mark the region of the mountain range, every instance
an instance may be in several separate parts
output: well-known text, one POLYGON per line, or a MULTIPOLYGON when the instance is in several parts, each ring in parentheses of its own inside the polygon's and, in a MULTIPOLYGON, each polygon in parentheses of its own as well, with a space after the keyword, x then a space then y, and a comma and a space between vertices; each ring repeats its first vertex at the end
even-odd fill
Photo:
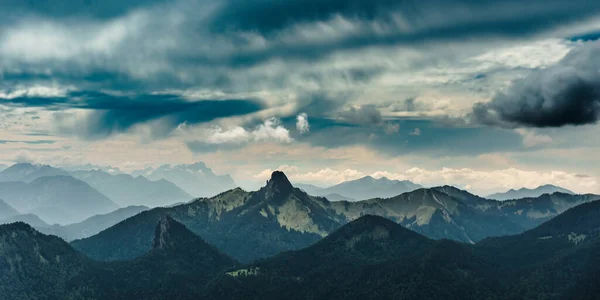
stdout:
POLYGON ((0 220, 18 215, 19 215, 19 212, 11 206, 4 201, 0 199, 0 220))
POLYGON ((87 183, 114 201, 121 206, 144 205, 153 207, 162 206, 167 206, 179 202, 186 202, 192 199, 193 197, 173 183, 164 179, 160 179, 152 181, 142 176, 134 177, 128 174, 122 174, 112 175, 106 172, 98 170, 91 170, 87 171, 75 171, 69 172, 72 176, 87 183))
POLYGON ((52 224, 68 224, 82 221, 94 215, 111 212, 119 207, 107 197, 84 182, 65 175, 55 175, 57 176, 39 177, 30 182, 0 182, 0 198, 20 212, 25 214, 31 213, 36 215, 46 222, 52 224))
POLYGON ((194 234, 181 224, 167 216, 160 219, 155 227, 151 251, 132 261, 111 263, 97 263, 81 255, 61 239, 54 236, 41 234, 25 223, 16 223, 0 226, 0 271, 0 299, 168 299, 194 299, 194 296, 205 292, 203 287, 212 278, 228 269, 234 269, 239 263, 223 254, 194 234))
POLYGON ((420 189, 394 197, 386 199, 374 199, 357 202, 332 202, 331 204, 335 211, 346 216, 350 221, 366 214, 378 215, 388 218, 431 238, 440 239, 444 238, 471 243, 476 242, 487 237, 514 234, 530 229, 576 205, 599 199, 599 195, 575 195, 556 193, 551 195, 546 194, 536 198, 527 198, 503 202, 479 197, 451 186, 445 186, 426 189, 420 189))
POLYGON ((490 199, 499 200, 508 200, 525 198, 536 197, 546 194, 560 193, 567 194, 576 194, 571 191, 557 186, 551 185, 543 185, 533 189, 523 188, 518 190, 510 189, 509 191, 502 193, 498 193, 487 196, 486 198, 490 199))
POLYGON ((235 188, 236 184, 230 175, 216 175, 204 162, 195 162, 197 163, 186 165, 163 165, 157 168, 147 168, 143 170, 134 171, 131 175, 135 177, 141 175, 151 180, 159 180, 164 179, 175 184, 194 197, 211 197, 228 190, 235 188))
MULTIPOLYGON (((7 299, 294 299, 594 299, 599 289, 598 267, 600 248, 600 201, 594 201, 573 208, 533 229, 517 235, 485 239, 473 245, 447 240, 432 240, 383 217, 366 215, 352 221, 304 249, 282 253, 270 258, 243 265, 225 255, 168 215, 160 217, 153 226, 150 248, 140 257, 130 261, 108 262, 95 262, 83 256, 59 238, 42 234, 22 222, 0 226, 0 270, 0 295, 7 299)), ((275 193, 286 192, 279 189, 269 189, 275 193)))
POLYGON ((583 195, 555 194, 504 202, 485 199, 449 186, 417 190, 387 199, 376 199, 354 202, 343 201, 331 202, 325 198, 312 196, 293 186, 282 172, 274 172, 265 186, 256 192, 247 192, 238 188, 223 193, 211 198, 202 198, 186 204, 168 208, 159 208, 143 212, 89 238, 73 241, 72 246, 96 260, 124 260, 138 257, 150 249, 154 224, 163 216, 169 215, 228 255, 242 262, 248 262, 271 256, 284 251, 295 250, 308 246, 329 234, 345 224, 368 214, 386 217, 404 226, 433 239, 449 239, 469 243, 474 243, 491 236, 517 234, 534 227, 576 205, 600 199, 598 195, 583 195))
MULTIPOLYGON (((365 195, 396 186, 398 182, 386 179, 365 178, 328 190, 306 185, 294 187, 282 172, 274 172, 263 188, 250 192, 235 188, 208 198, 200 198, 187 202, 192 197, 172 182, 124 174, 112 175, 103 171, 72 171, 64 175, 59 168, 23 164, 7 172, 24 181, 0 183, 0 225, 0 242, 0 295, 0 299, 235 299, 383 299, 387 298, 404 299, 591 299, 599 292, 600 232, 600 195, 577 195, 561 190, 536 189, 533 197, 501 201, 482 198, 451 186, 420 188, 399 194, 358 201, 361 186, 365 195), (155 197, 158 207, 134 206, 120 208, 104 194, 119 195, 121 203, 144 201, 143 197, 155 197), (88 218, 68 225, 46 220, 66 220, 75 215, 91 214, 88 218), (170 194, 186 195, 171 203, 169 196, 160 197, 161 185, 170 194), (306 191, 312 188, 328 196, 314 196, 306 191), (351 199, 339 193, 344 191, 358 195, 351 199), (140 196, 133 195, 138 188, 140 196)), ((202 171, 201 165, 196 165, 192 173, 202 171)), ((190 172, 184 166, 177 171, 190 172)))
POLYGON ((154 225, 162 216, 169 215, 186 226, 205 240, 239 261, 245 262, 274 255, 283 251, 298 249, 309 245, 336 229, 345 221, 344 216, 336 214, 329 206, 329 202, 323 198, 311 196, 298 189, 294 188, 283 173, 275 171, 266 186, 255 192, 247 192, 238 188, 223 193, 211 198, 201 198, 190 203, 168 208, 158 208, 141 213, 118 224, 94 236, 71 242, 75 248, 96 260, 123 260, 138 257, 150 249, 154 225))
MULTIPOLYGON (((60 225, 56 224, 52 225, 48 225, 32 219, 33 217, 38 218, 34 215, 23 215, 14 217, 12 221, 19 221, 24 222, 32 226, 37 230, 43 233, 56 235, 67 241, 71 241, 76 239, 80 239, 92 236, 124 220, 149 209, 147 206, 130 206, 129 207, 121 208, 106 214, 101 214, 95 215, 81 222, 65 225, 60 225)), ((6 223, 12 220, 0 220, 2 222, 6 223)))
POLYGON ((247 276, 235 276, 239 271, 232 271, 210 287, 229 291, 225 300, 240 297, 247 299, 307 299, 479 299, 592 299, 599 283, 597 261, 600 248, 600 202, 596 201, 576 207, 534 229, 518 235, 488 239, 474 245, 462 244, 447 240, 432 240, 404 228, 394 222, 375 216, 364 216, 348 224, 310 247, 297 251, 284 253, 267 260, 244 266, 244 270, 252 270, 247 276))
POLYGON ((62 176, 69 176, 68 172, 48 165, 35 164, 27 163, 17 163, 5 169, 0 172, 0 182, 30 182, 41 177, 62 176))
POLYGON ((309 194, 317 196, 324 196, 333 201, 346 200, 350 201, 359 200, 363 200, 375 198, 387 198, 395 196, 421 188, 423 186, 407 181, 391 180, 385 177, 377 179, 370 176, 367 176, 356 180, 348 181, 329 187, 323 188, 308 184, 296 184, 295 186, 303 190, 309 194))
MULTIPOLYGON (((0 224, 8 224, 18 222, 22 222, 27 224, 35 228, 37 230, 46 233, 45 231, 52 226, 40 219, 37 215, 33 214, 18 214, 3 218, 0 218, 0 224)), ((58 236, 64 239, 64 237, 58 234, 54 234, 58 236)), ((53 226, 61 227, 61 225, 55 225, 53 226)))
POLYGON ((45 232, 52 232, 66 239, 81 238, 90 236, 77 231, 65 230, 59 226, 53 226, 47 224, 67 225, 81 222, 90 217, 109 213, 121 207, 136 206, 166 206, 190 201, 193 197, 175 184, 164 179, 150 180, 142 176, 135 177, 118 172, 114 175, 102 170, 81 170, 67 171, 47 165, 24 163, 17 163, 0 172, 0 196, 5 204, 15 208, 10 209, 0 204, 0 222, 13 221, 24 221, 45 232), (51 226, 54 231, 48 230, 51 226))
POLYGON ((517 190, 511 189, 503 193, 498 193, 487 196, 486 198, 491 199, 503 201, 506 200, 511 200, 525 198, 529 198, 538 197, 544 194, 550 194, 559 193, 575 195, 572 191, 550 184, 546 184, 533 189, 523 188, 517 190))

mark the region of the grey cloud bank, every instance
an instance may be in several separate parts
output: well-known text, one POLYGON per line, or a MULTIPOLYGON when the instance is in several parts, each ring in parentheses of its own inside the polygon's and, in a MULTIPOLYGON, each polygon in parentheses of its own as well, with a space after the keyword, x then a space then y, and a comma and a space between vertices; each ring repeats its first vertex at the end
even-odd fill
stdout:
POLYGON ((208 99, 192 101, 185 99, 178 95, 166 95, 152 94, 128 96, 120 96, 97 92, 78 91, 69 93, 61 97, 32 97, 26 96, 4 99, 2 103, 7 106, 20 107, 41 107, 49 110, 80 109, 92 111, 87 117, 78 124, 84 127, 79 133, 83 133, 87 137, 106 137, 113 133, 126 131, 136 124, 144 123, 149 121, 161 119, 168 132, 183 123, 196 124, 211 121, 215 119, 252 113, 262 109, 262 104, 257 100, 249 99, 245 100, 237 99, 208 99))
POLYGON ((533 73, 525 78, 514 81, 507 91, 498 94, 488 103, 482 103, 474 105, 473 114, 475 119, 485 124, 520 127, 558 127, 568 125, 582 125, 596 123, 600 117, 600 43, 593 42, 573 50, 563 59, 555 65, 533 73))

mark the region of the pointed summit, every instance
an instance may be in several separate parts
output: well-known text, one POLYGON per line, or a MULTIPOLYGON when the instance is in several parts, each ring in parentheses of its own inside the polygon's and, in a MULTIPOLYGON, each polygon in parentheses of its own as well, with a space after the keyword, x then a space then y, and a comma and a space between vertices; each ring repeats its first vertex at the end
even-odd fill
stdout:
POLYGON ((172 217, 166 215, 160 218, 155 230, 155 236, 152 245, 152 251, 141 259, 163 266, 167 264, 171 266, 178 266, 177 270, 187 270, 195 273, 197 277, 207 276, 211 277, 218 272, 231 267, 238 265, 236 261, 224 254, 192 232, 184 225, 173 219, 172 217))
POLYGON ((167 215, 162 217, 161 218, 156 226, 154 239, 152 245, 152 249, 161 249, 159 250, 175 249, 179 245, 187 242, 191 240, 195 240, 199 238, 190 231, 183 225, 167 215))
POLYGON ((273 198, 277 198, 281 196, 285 196, 289 194, 294 190, 292 185, 284 173, 280 171, 274 171, 271 176, 271 179, 267 181, 265 188, 265 194, 267 199, 273 198))

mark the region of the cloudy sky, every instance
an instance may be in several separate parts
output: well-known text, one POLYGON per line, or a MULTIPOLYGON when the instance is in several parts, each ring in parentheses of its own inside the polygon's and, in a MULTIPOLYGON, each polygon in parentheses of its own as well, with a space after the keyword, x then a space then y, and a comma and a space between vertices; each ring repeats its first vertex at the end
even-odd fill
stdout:
POLYGON ((95 1, 0 0, 0 163, 28 161, 62 166, 93 165, 118 167, 127 171, 163 164, 204 161, 218 173, 230 173, 242 186, 255 186, 267 178, 271 170, 282 169, 295 181, 326 185, 367 175, 411 180, 424 185, 452 184, 482 194, 508 189, 552 183, 580 192, 600 193, 600 41, 600 2, 585 0, 404 0, 199 0, 161 1, 157 0, 95 1))

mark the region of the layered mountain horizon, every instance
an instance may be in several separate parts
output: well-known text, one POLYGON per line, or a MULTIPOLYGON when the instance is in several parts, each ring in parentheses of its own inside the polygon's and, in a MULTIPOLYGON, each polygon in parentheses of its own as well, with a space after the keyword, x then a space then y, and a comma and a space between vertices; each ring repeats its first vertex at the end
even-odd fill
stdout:
MULTIPOLYGON (((0 182, 30 182, 40 177, 47 177, 60 175, 73 177, 86 182, 122 206, 134 205, 163 206, 184 202, 198 197, 210 197, 236 187, 235 180, 229 175, 216 175, 203 161, 186 165, 163 165, 157 168, 149 168, 133 171, 128 174, 120 170, 114 172, 115 168, 102 168, 94 165, 75 167, 70 167, 66 170, 48 165, 28 163, 18 163, 0 170, 0 182), (140 203, 141 199, 146 199, 146 203, 140 203), (135 189, 138 193, 130 192, 135 189)), ((324 187, 300 182, 293 185, 312 195, 325 197, 334 201, 346 200, 350 201, 377 198, 389 198, 424 187, 408 180, 391 180, 384 176, 376 178, 368 175, 355 180, 350 180, 334 185, 324 187)), ((501 193, 490 194, 484 198, 498 200, 508 200, 539 196, 556 192, 571 194, 577 194, 572 191, 555 185, 545 184, 532 189, 527 188, 511 189, 501 193)))
POLYGON ((531 197, 537 197, 544 194, 552 194, 557 192, 567 194, 576 194, 568 189, 553 185, 547 184, 546 185, 542 185, 532 189, 525 188, 517 189, 519 190, 511 189, 502 193, 497 193, 486 196, 486 198, 497 200, 508 200, 524 198, 531 197))
MULTIPOLYGON (((589 299, 597 289, 597 252, 600 248, 600 201, 594 201, 571 208, 541 225, 517 235, 489 238, 473 244, 431 239, 380 216, 364 215, 342 226, 314 243, 296 251, 284 252, 262 260, 241 264, 205 241, 169 214, 164 214, 151 224, 150 248, 138 258, 114 262, 95 262, 80 254, 68 244, 58 238, 40 233, 23 222, 0 226, 0 268, 7 270, 0 278, 0 294, 15 299, 52 299, 58 298, 79 299, 199 299, 305 299, 309 297, 316 299, 346 298, 377 299, 385 298, 428 299, 452 298, 467 299, 521 299, 562 297, 572 299, 589 299)), ((267 203, 293 192, 280 175, 275 175, 261 192, 267 203)))
POLYGON ((186 225, 193 231, 228 255, 242 262, 247 262, 285 251, 298 249, 309 245, 347 223, 368 214, 382 216, 433 239, 449 239, 473 244, 488 237, 516 234, 526 231, 577 205, 600 199, 597 195, 546 194, 539 197, 508 201, 501 201, 485 199, 450 186, 423 188, 386 199, 379 198, 362 201, 330 201, 323 197, 315 197, 293 186, 283 172, 275 171, 264 187, 252 193, 237 188, 210 198, 201 198, 189 203, 167 208, 158 208, 140 213, 94 236, 72 242, 75 248, 98 260, 121 260, 134 258, 149 250, 152 234, 152 224, 167 214, 186 225), (116 246, 110 243, 116 239, 120 241, 116 246))
POLYGON ((325 188, 318 187, 314 185, 306 184, 297 184, 296 186, 302 189, 311 195, 324 196, 333 201, 340 200, 347 200, 351 201, 360 200, 365 200, 375 198, 387 198, 410 192, 423 187, 410 181, 391 180, 385 177, 377 178, 370 176, 366 176, 359 179, 347 181, 342 183, 325 188))
MULTIPOLYGON (((69 219, 66 213, 50 199, 53 206, 51 210, 40 204, 34 204, 41 207, 23 207, 27 202, 20 199, 43 199, 33 193, 33 188, 22 188, 37 182, 49 182, 57 187, 55 191, 68 191, 61 201, 70 197, 74 190, 59 187, 67 182, 86 181, 78 183, 82 187, 86 186, 90 193, 100 195, 110 195, 110 200, 115 199, 120 207, 149 207, 179 205, 190 201, 193 197, 172 183, 164 179, 152 181, 140 176, 136 177, 126 174, 112 175, 101 170, 79 171, 70 171, 69 175, 63 175, 66 171, 49 166, 21 163, 7 168, 8 173, 0 173, 2 178, 7 178, 9 174, 18 174, 19 179, 33 179, 32 183, 0 182, 5 188, 3 192, 9 203, 17 201, 17 213, 6 208, 4 217, 0 218, 0 222, 21 220, 30 223, 45 232, 54 233, 68 240, 90 237, 95 230, 76 231, 63 229, 52 224, 58 223, 67 224, 80 222, 94 215, 110 213, 119 207, 115 206, 85 214, 77 211, 82 217, 78 219, 69 219), (50 174, 62 174, 53 176, 44 176, 50 174), (19 192, 11 194, 10 190, 19 192)), ((461 201, 468 199, 478 199, 479 210, 489 205, 496 206, 504 215, 517 203, 526 203, 526 201, 499 203, 482 201, 484 199, 449 186, 425 189, 429 193, 417 192, 423 188, 406 181, 398 181, 367 176, 358 180, 349 181, 327 188, 298 184, 302 191, 310 191, 326 198, 328 209, 332 210, 334 215, 343 215, 342 219, 352 219, 367 211, 388 216, 408 227, 412 226, 434 238, 449 238, 470 242, 478 240, 482 235, 473 233, 464 233, 472 230, 469 225, 459 225, 463 220, 454 220, 452 215, 460 213, 450 205, 444 205, 423 203, 405 210, 413 200, 405 203, 399 212, 397 203, 404 201, 400 194, 413 193, 403 197, 413 198, 420 193, 419 199, 435 198, 438 191, 443 190, 441 198, 450 194, 461 201), (426 232, 428 227, 432 227, 439 220, 449 223, 455 222, 455 229, 447 229, 444 233, 426 232), (365 201, 357 201, 360 196, 359 190, 363 191, 363 196, 375 193, 382 197, 373 197, 365 201), (335 192, 345 192, 357 198, 347 197, 335 192), (403 192, 408 185, 410 192, 403 192), (387 197, 395 192, 400 193, 387 197)), ((512 218, 499 217, 505 219, 522 219, 516 223, 527 223, 532 226, 584 200, 575 200, 566 204, 560 202, 569 197, 558 194, 573 194, 569 191, 557 188, 557 194, 550 192, 547 184, 545 189, 536 189, 541 195, 531 198, 539 198, 537 202, 539 207, 531 206, 534 210, 514 209, 512 218), (547 198, 542 195, 548 193, 547 198)), ((203 162, 183 167, 198 171, 205 169, 203 162)), ((504 231, 512 232, 522 225, 516 225, 509 222, 508 228, 494 234, 500 234, 504 231)), ((594 197, 573 195, 573 199, 594 197)), ((312 233, 324 234, 322 230, 312 230, 312 233)), ((138 213, 143 210, 135 208, 129 211, 138 213)), ((114 225, 123 219, 116 218, 114 225)), ((486 216, 494 219, 498 216, 486 216)), ((45 197, 53 197, 46 193, 45 197)), ((88 194, 87 199, 93 199, 88 194)), ((67 205, 69 210, 73 205, 67 205)), ((278 217, 282 223, 283 217, 278 217)))

